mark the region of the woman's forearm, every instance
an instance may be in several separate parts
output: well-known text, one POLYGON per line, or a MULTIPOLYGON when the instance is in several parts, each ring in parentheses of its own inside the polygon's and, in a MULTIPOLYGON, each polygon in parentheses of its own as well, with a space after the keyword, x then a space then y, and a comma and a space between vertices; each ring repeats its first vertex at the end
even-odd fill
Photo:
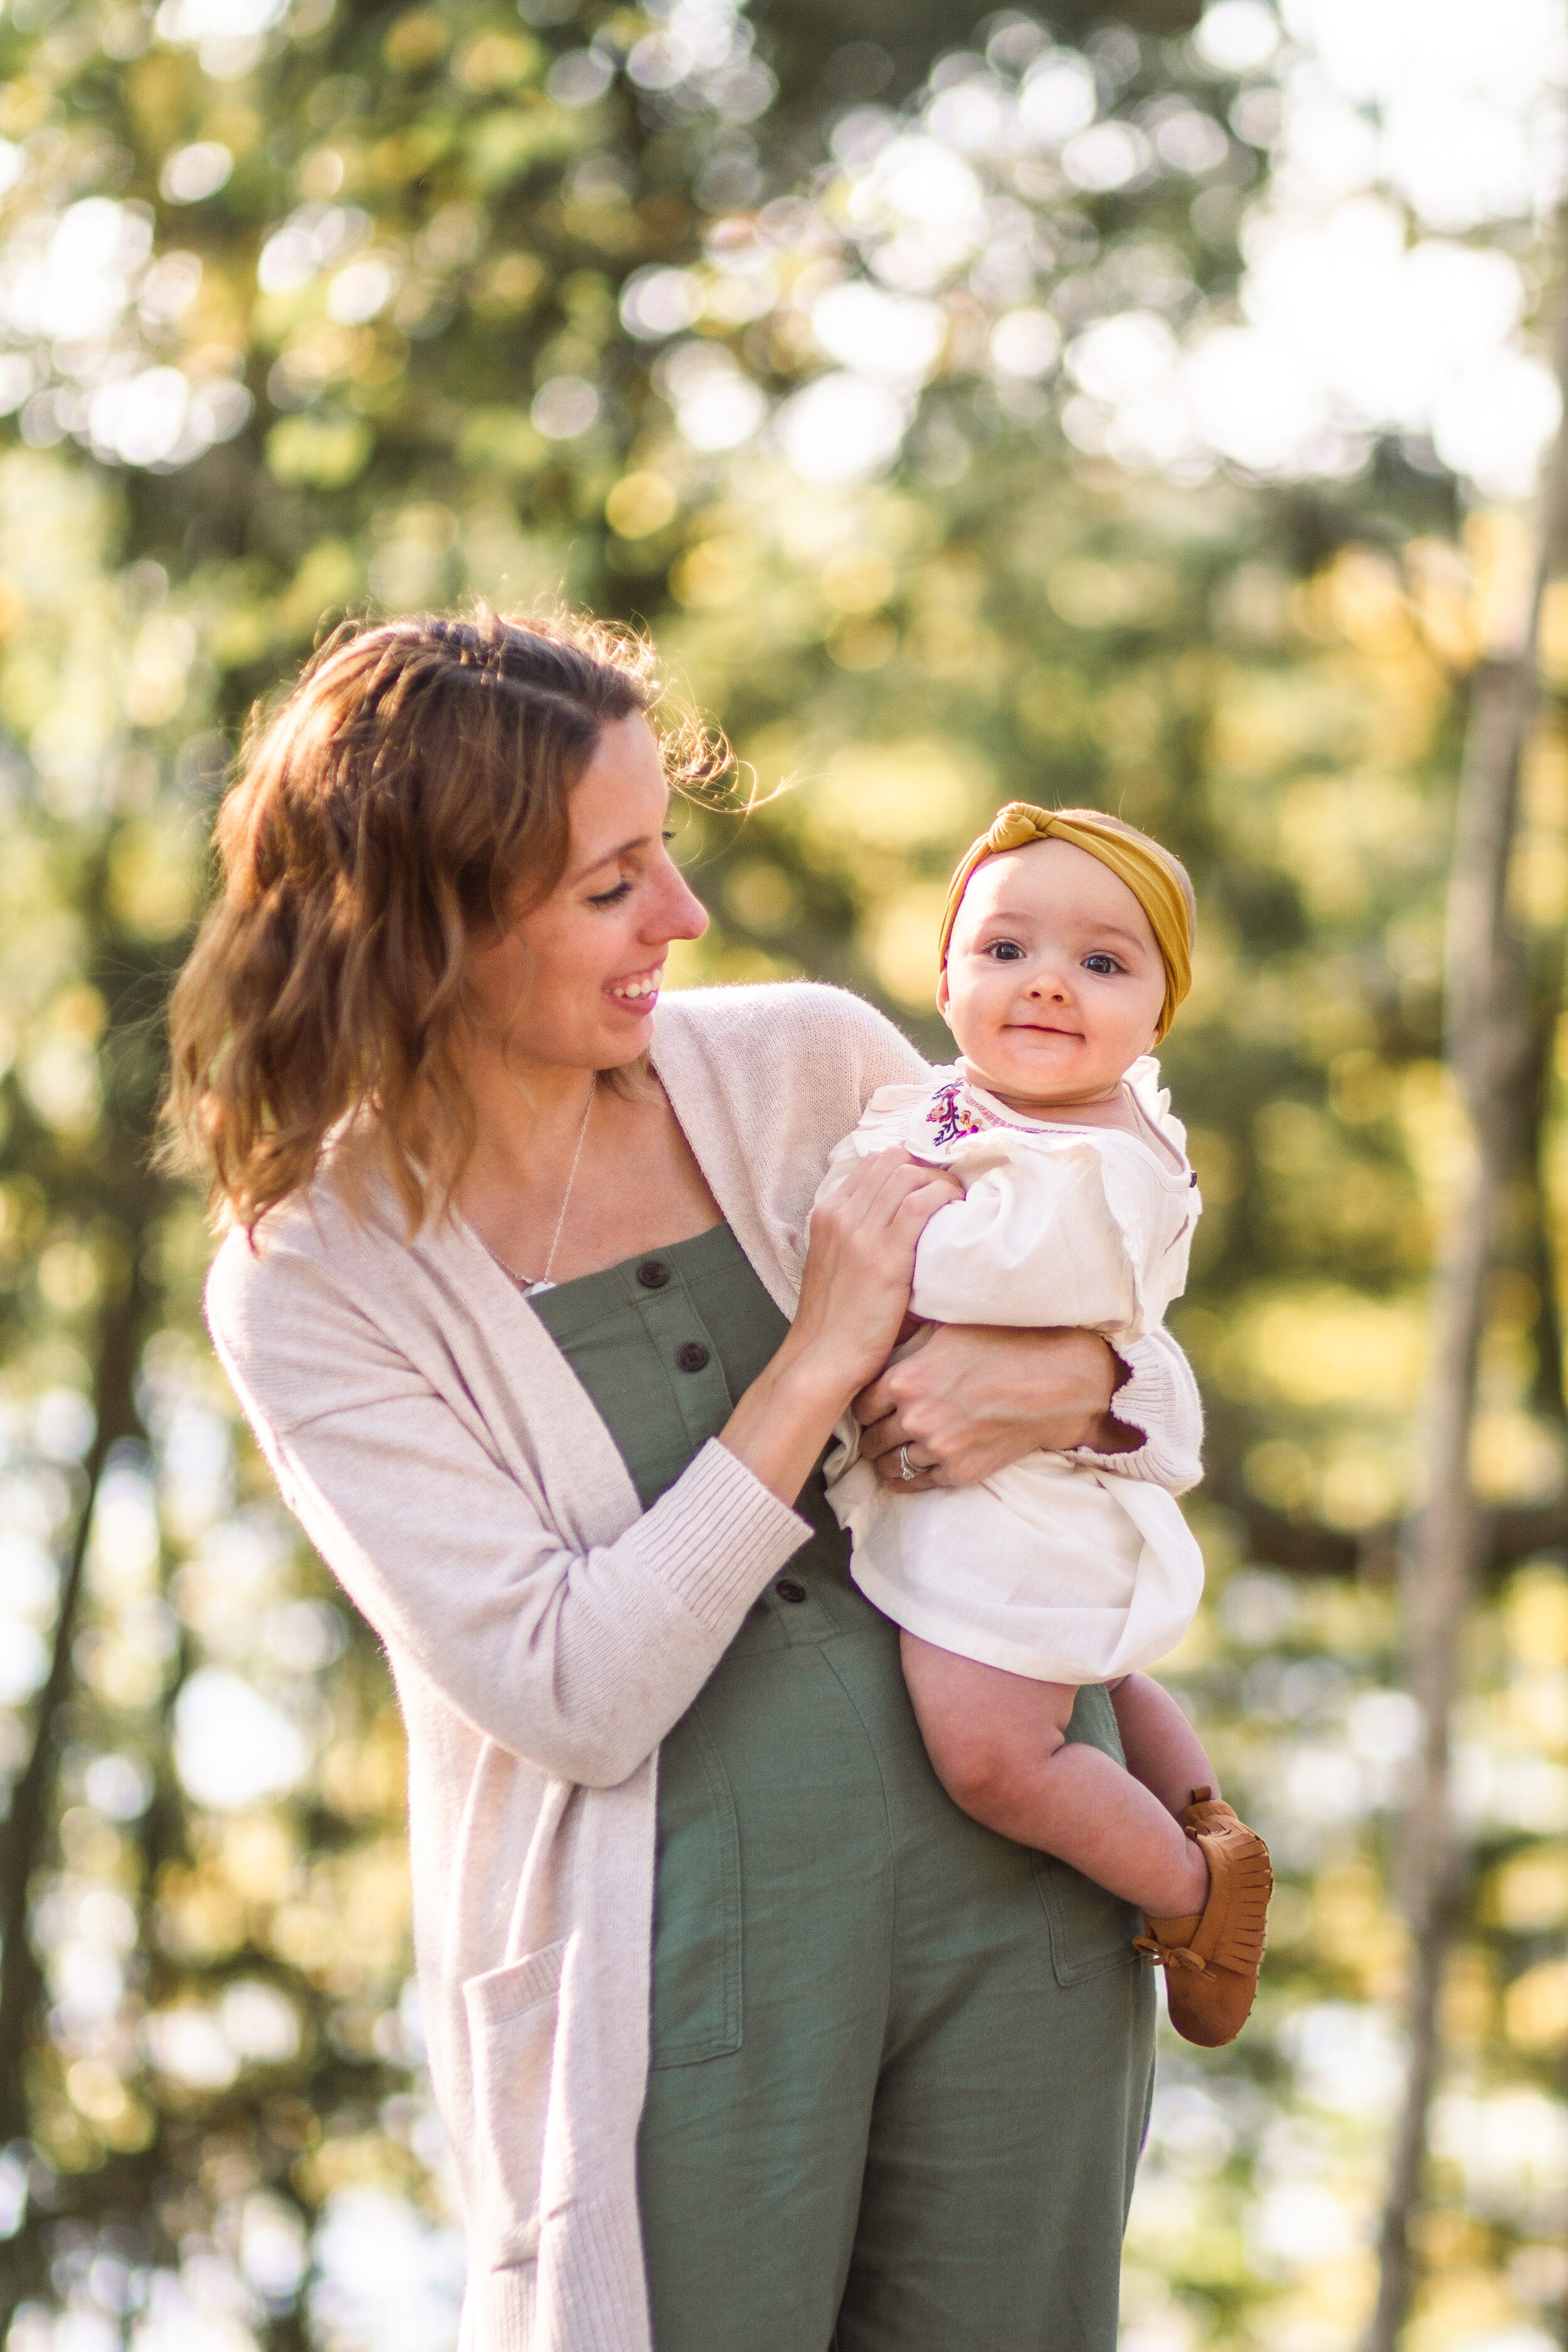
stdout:
POLYGON ((901 1357, 853 1402, 863 1428, 862 1452, 889 1475, 900 1446, 907 1445, 913 1463, 937 1465, 932 1482, 954 1486, 973 1484, 1035 1450, 1067 1451, 1109 1437, 1113 1395, 1126 1370, 1100 1335, 1081 1330, 1038 1331, 1012 1327, 935 1326, 923 1344, 901 1357))
POLYGON ((1117 1401, 1132 1378, 1131 1369, 1123 1357, 1102 1340, 1111 1364, 1111 1393, 1103 1410, 1093 1410, 1082 1433, 1064 1451, 1086 1450, 1109 1457, 1136 1451, 1144 1443, 1144 1433, 1134 1424, 1120 1418, 1117 1401))
POLYGON ((972 1485, 1035 1450, 1088 1454, 1123 1474, 1182 1492, 1200 1477, 1201 1406, 1190 1368, 1177 1343, 1163 1329, 1112 1346, 1093 1331, 952 1325, 931 1327, 925 1344, 903 1356, 853 1401, 862 1428, 861 1451, 885 1478, 896 1478, 900 1447, 913 1465, 937 1466, 901 1486, 972 1485))
POLYGON ((850 1400, 889 1355, 907 1309, 916 1242, 934 1212, 957 1198, 955 1180, 898 1151, 868 1155, 858 1162, 831 1198, 819 1201, 811 1216, 810 1245, 794 1323, 775 1357, 743 1395, 720 1437, 780 1501, 793 1504, 850 1400))
POLYGON ((809 1477, 853 1391, 856 1377, 825 1364, 805 1349, 792 1349, 788 1342, 742 1397, 721 1434, 721 1442, 782 1502, 792 1506, 809 1477))

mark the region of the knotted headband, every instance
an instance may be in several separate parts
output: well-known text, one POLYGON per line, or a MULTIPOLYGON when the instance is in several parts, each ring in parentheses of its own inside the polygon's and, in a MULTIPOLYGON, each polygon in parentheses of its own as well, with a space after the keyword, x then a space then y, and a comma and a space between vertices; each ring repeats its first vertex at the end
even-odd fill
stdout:
POLYGON ((1108 866, 1131 890, 1150 921, 1164 966, 1167 984, 1155 1041, 1163 1037, 1191 985, 1192 919, 1187 898, 1173 862, 1148 837, 1117 824, 1100 813, 1084 809, 1049 811, 1015 801, 1002 807, 987 830, 968 848, 952 876, 941 928, 939 958, 945 968, 952 931, 967 886, 977 866, 991 857, 1040 840, 1060 839, 1087 852, 1108 866))

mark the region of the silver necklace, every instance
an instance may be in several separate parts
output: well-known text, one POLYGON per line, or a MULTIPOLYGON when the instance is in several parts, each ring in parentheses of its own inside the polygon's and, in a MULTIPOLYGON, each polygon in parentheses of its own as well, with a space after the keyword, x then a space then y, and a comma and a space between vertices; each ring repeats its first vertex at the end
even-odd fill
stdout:
POLYGON ((592 1079, 567 1182, 542 1275, 535 1280, 516 1273, 492 1250, 491 1255, 526 1297, 537 1295, 557 1286, 551 1277, 573 1192, 596 1092, 597 1077, 592 1079))

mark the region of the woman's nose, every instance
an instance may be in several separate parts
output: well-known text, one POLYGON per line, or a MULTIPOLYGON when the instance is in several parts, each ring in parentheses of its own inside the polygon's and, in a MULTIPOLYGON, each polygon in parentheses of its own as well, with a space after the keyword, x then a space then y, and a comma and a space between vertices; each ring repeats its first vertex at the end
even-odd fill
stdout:
POLYGON ((651 912, 650 929, 661 944, 676 940, 694 940, 704 934, 710 920, 707 910, 685 881, 678 867, 667 858, 662 889, 651 912))

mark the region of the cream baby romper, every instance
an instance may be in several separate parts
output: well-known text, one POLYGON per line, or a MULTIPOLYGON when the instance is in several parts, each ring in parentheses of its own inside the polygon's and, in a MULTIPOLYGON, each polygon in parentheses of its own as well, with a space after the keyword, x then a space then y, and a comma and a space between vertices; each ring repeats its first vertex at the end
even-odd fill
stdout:
MULTIPOLYGON (((917 1248, 911 1311, 932 1323, 1089 1328, 1114 1342, 1148 1333, 1184 1286, 1191 1238, 1202 1203, 1154 1058, 1142 1057, 1121 1081, 1139 1130, 1029 1120, 967 1082, 959 1065, 936 1072, 933 1083, 879 1088, 855 1130, 836 1148, 817 1199, 830 1192, 860 1155, 896 1147, 952 1170, 966 1192, 930 1219, 917 1248)), ((851 1575, 872 1603, 905 1629, 951 1652, 1032 1678, 1075 1685, 1107 1681, 1148 1665, 1175 1647, 1194 1613, 1203 1586, 1203 1559, 1173 1496, 1146 1481, 1112 1475, 1068 1454, 1037 1452, 974 1486, 900 1496, 858 1458, 850 1424, 826 1464, 829 1502, 852 1538, 851 1575)))

